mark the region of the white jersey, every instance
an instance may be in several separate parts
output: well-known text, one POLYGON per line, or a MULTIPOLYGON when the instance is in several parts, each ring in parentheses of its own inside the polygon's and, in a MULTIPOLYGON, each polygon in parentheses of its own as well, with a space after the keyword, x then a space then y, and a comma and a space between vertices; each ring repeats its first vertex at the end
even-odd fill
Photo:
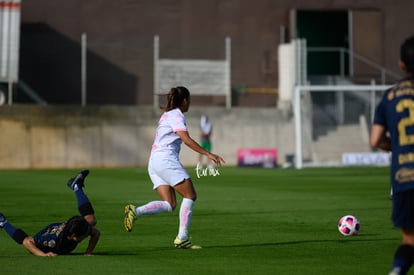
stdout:
POLYGON ((212 129, 212 125, 208 117, 204 115, 202 115, 200 121, 200 128, 202 133, 206 135, 210 134, 212 129))
POLYGON ((179 108, 177 108, 163 113, 159 121, 154 142, 152 146, 151 155, 157 154, 161 154, 167 156, 174 156, 178 158, 181 146, 182 141, 176 132, 181 131, 187 131, 186 122, 185 117, 179 108))

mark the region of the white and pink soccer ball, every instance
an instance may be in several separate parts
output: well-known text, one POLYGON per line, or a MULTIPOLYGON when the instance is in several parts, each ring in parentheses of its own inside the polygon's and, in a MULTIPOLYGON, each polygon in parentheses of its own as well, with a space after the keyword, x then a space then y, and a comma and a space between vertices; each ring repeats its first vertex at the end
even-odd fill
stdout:
POLYGON ((338 229, 341 234, 345 236, 352 236, 357 235, 360 229, 360 223, 358 219, 355 216, 351 215, 346 215, 342 217, 341 217, 338 222, 338 229))

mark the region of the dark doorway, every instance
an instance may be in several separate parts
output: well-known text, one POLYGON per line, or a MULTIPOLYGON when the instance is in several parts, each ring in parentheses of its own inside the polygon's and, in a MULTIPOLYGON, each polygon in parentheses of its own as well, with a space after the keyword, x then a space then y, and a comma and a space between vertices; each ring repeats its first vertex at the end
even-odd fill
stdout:
POLYGON ((332 48, 342 48, 349 49, 349 36, 348 11, 320 11, 298 10, 296 13, 296 37, 306 39, 308 48, 322 47, 331 48, 330 50, 316 51, 309 50, 308 55, 308 75, 332 75, 349 74, 349 57, 347 53, 343 55, 343 67, 341 71, 341 52, 332 48))

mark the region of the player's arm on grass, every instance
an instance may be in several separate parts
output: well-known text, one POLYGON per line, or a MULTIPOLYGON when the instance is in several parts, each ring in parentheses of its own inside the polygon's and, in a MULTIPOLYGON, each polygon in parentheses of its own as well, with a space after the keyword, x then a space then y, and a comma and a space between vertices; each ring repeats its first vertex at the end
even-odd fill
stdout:
POLYGON ((371 147, 378 148, 387 151, 391 151, 391 143, 390 139, 386 134, 386 130, 384 126, 378 124, 374 124, 371 129, 370 142, 371 147))
POLYGON ((204 149, 195 141, 191 138, 188 132, 189 131, 177 131, 176 133, 187 146, 191 149, 198 153, 202 154, 206 156, 213 161, 214 161, 215 164, 219 165, 225 162, 223 158, 215 154, 211 153, 204 149))
POLYGON ((24 238, 22 245, 31 253, 36 256, 56 256, 58 255, 52 252, 45 253, 38 248, 37 247, 33 238, 29 236, 28 236, 24 238))
POLYGON ((97 228, 93 226, 91 232, 89 242, 86 250, 84 254, 85 256, 89 256, 93 255, 93 251, 97 244, 99 240, 100 236, 100 232, 97 228))

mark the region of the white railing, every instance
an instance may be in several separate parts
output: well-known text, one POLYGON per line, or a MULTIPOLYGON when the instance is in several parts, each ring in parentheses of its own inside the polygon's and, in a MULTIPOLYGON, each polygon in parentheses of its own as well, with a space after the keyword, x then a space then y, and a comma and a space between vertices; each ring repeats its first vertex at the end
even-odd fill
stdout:
POLYGON ((385 67, 380 65, 373 61, 365 57, 346 48, 340 47, 308 47, 306 52, 338 52, 339 56, 340 76, 345 76, 346 60, 346 54, 349 58, 349 75, 354 77, 353 61, 354 59, 359 61, 378 71, 380 76, 382 86, 386 84, 387 76, 391 77, 394 80, 398 80, 401 76, 394 72, 385 68, 385 67))

